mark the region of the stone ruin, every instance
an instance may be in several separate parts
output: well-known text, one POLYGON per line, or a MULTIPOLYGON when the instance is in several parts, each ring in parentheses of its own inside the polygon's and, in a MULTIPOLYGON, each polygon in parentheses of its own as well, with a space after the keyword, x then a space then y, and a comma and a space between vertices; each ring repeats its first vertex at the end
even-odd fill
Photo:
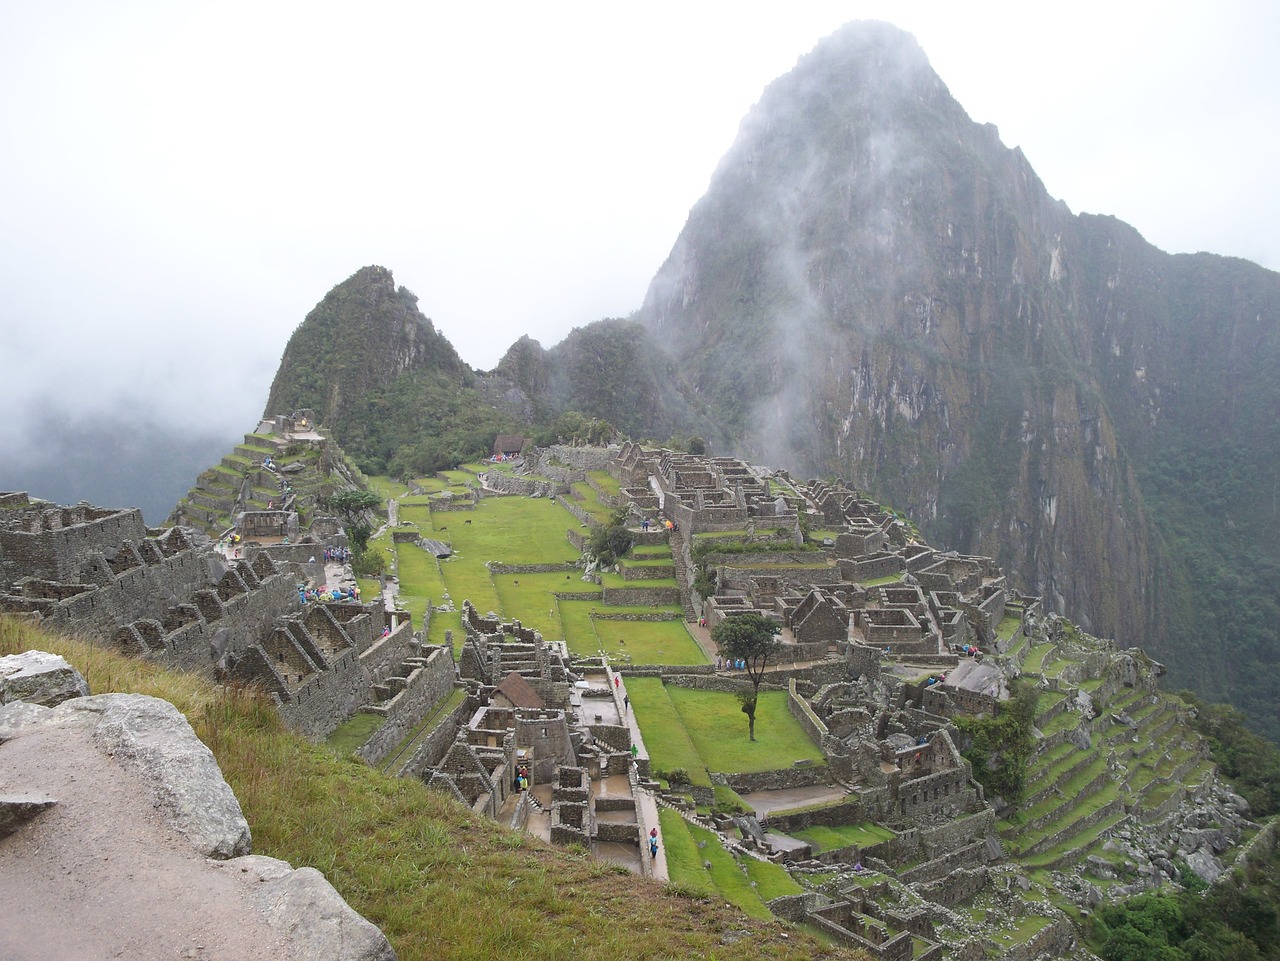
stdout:
POLYGON ((434 649, 414 637, 408 612, 384 610, 380 603, 301 603, 297 586, 308 578, 301 566, 272 556, 271 551, 247 546, 243 558, 229 560, 202 537, 183 528, 148 528, 137 509, 111 510, 85 505, 60 507, 15 493, 0 495, 7 509, 0 512, 0 612, 29 617, 52 630, 69 630, 134 655, 216 679, 258 684, 272 698, 287 726, 310 737, 323 737, 358 710, 371 710, 410 724, 453 688, 452 658, 433 657, 434 649))

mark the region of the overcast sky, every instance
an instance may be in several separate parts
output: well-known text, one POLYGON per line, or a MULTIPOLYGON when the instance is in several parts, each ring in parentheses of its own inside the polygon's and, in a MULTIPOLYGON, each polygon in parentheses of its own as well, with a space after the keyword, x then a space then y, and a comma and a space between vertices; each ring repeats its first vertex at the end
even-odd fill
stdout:
POLYGON ((633 311, 762 89, 839 25, 853 19, 887 19, 914 34, 950 91, 975 120, 997 124, 1004 144, 1021 147, 1051 193, 1077 212, 1115 214, 1169 252, 1210 250, 1280 268, 1279 56, 1280 6, 1272 1, 1204 3, 721 3, 325 3, 0 0, 0 406, 0 457, 14 454, 31 424, 45 431, 121 407, 153 421, 237 434, 253 428, 289 334, 328 289, 368 263, 387 266, 471 365, 488 370, 523 332, 550 346, 575 326, 633 311))

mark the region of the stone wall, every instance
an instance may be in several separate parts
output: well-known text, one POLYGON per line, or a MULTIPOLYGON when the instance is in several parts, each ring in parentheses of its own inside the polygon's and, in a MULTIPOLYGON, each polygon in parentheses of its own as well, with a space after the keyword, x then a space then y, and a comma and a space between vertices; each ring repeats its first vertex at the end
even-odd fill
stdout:
POLYGON ((493 490, 504 493, 529 497, 544 496, 567 495, 570 489, 568 483, 553 479, 513 474, 504 472, 491 471, 486 474, 486 485, 493 490))
POLYGON ((823 785, 831 783, 831 770, 822 763, 798 764, 789 768, 759 772, 726 773, 722 776, 735 792, 741 794, 764 790, 785 790, 823 785))
POLYGON ((402 775, 420 777, 431 768, 438 766, 455 742, 458 734, 480 707, 480 700, 475 695, 468 695, 458 706, 437 721, 431 732, 423 739, 401 771, 402 775))
POLYGON ((385 715, 386 721, 356 753, 371 764, 378 764, 390 754, 404 737, 452 693, 455 683, 455 667, 451 651, 442 647, 424 649, 422 659, 411 659, 410 663, 418 662, 403 680, 402 688, 388 701, 368 706, 364 710, 385 715))
POLYGON ((600 470, 608 470, 621 452, 616 448, 590 447, 579 447, 563 445, 552 445, 545 449, 546 456, 540 462, 545 463, 547 457, 581 471, 600 470))
POLYGON ((607 606, 643 606, 647 605, 668 606, 680 604, 679 588, 673 587, 648 587, 629 586, 625 587, 604 587, 602 601, 607 606))

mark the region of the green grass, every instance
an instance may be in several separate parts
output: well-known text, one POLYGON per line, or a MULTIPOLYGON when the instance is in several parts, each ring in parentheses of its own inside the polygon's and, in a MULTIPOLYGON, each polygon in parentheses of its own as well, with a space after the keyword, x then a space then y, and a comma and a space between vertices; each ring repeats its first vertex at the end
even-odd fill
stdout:
POLYGON ((371 735, 385 723, 385 716, 372 713, 358 712, 332 732, 326 740, 326 744, 338 754, 345 756, 355 751, 365 743, 371 735))
POLYGON ((606 470, 593 470, 587 472, 587 476, 607 495, 618 496, 621 492, 621 483, 616 479, 606 470))
POLYGON ((416 628, 420 630, 423 626, 425 613, 428 603, 439 604, 445 591, 445 584, 436 558, 426 551, 411 543, 400 543, 395 546, 398 578, 398 601, 400 606, 409 611, 416 628))
POLYGON ((871 587, 882 586, 899 582, 902 580, 904 575, 899 573, 860 582, 864 587, 871 587))
POLYGON ((752 920, 724 904, 678 897, 579 851, 556 848, 477 816, 465 806, 411 778, 397 779, 284 731, 273 706, 247 689, 220 689, 198 676, 176 674, 70 638, 43 633, 0 617, 0 655, 36 648, 62 654, 82 672, 95 692, 117 691, 157 695, 176 704, 214 755, 239 800, 252 832, 254 852, 319 869, 353 908, 384 930, 401 961, 475 961, 482 958, 537 957, 543 961, 653 961, 673 957, 714 957, 727 961, 800 961, 822 953, 819 943, 799 932, 752 920), (731 946, 722 941, 726 924, 749 934, 731 946))
POLYGON ((660 678, 637 678, 627 678, 627 691, 634 714, 650 758, 651 768, 665 772, 684 767, 694 785, 710 787, 711 782, 704 763, 670 698, 669 691, 660 678))
MULTIPOLYGON (((650 621, 605 619, 596 617, 593 621, 596 636, 606 653, 615 659, 626 653, 633 664, 696 665, 709 663, 709 659, 689 632, 683 620, 650 621)), ((612 608, 599 608, 612 612, 612 608)))
MULTIPOLYGON (((717 889, 709 873, 703 866, 703 858, 689 830, 689 825, 676 812, 662 807, 659 812, 660 841, 663 845, 667 865, 669 882, 675 888, 692 896, 711 898, 716 895, 717 889)), ((642 852, 642 856, 647 856, 647 852, 642 852)))
POLYGON ((808 843, 818 852, 856 845, 868 847, 893 838, 893 832, 883 827, 868 823, 863 824, 830 826, 815 826, 798 832, 794 832, 794 836, 808 843))
POLYGON ((788 710, 786 692, 761 692, 755 725, 756 741, 749 741, 747 719, 737 698, 733 694, 668 686, 667 693, 700 757, 710 770, 729 773, 762 771, 790 767, 795 760, 807 759, 817 764, 824 763, 823 756, 788 710))
POLYGON ((1023 673, 1039 674, 1045 656, 1056 646, 1050 642, 1031 647, 1023 663, 1022 667, 1023 673))

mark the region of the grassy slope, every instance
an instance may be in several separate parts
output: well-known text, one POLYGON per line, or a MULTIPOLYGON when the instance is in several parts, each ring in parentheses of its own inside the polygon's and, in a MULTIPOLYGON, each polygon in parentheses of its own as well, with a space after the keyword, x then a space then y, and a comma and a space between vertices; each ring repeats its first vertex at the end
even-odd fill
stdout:
POLYGON ((847 957, 775 922, 755 922, 722 905, 673 896, 580 852, 553 848, 486 820, 414 780, 389 778, 358 762, 336 759, 330 751, 282 731, 273 708, 247 691, 220 689, 194 676, 175 674, 72 639, 43 634, 9 619, 0 619, 0 655, 35 647, 63 654, 86 675, 92 690, 147 693, 171 700, 186 714, 201 739, 210 746, 241 803, 254 835, 254 851, 320 869, 351 904, 383 929, 402 961, 534 957, 555 961, 705 957, 732 959, 847 957), (726 945, 725 933, 748 929, 753 936, 726 945))

